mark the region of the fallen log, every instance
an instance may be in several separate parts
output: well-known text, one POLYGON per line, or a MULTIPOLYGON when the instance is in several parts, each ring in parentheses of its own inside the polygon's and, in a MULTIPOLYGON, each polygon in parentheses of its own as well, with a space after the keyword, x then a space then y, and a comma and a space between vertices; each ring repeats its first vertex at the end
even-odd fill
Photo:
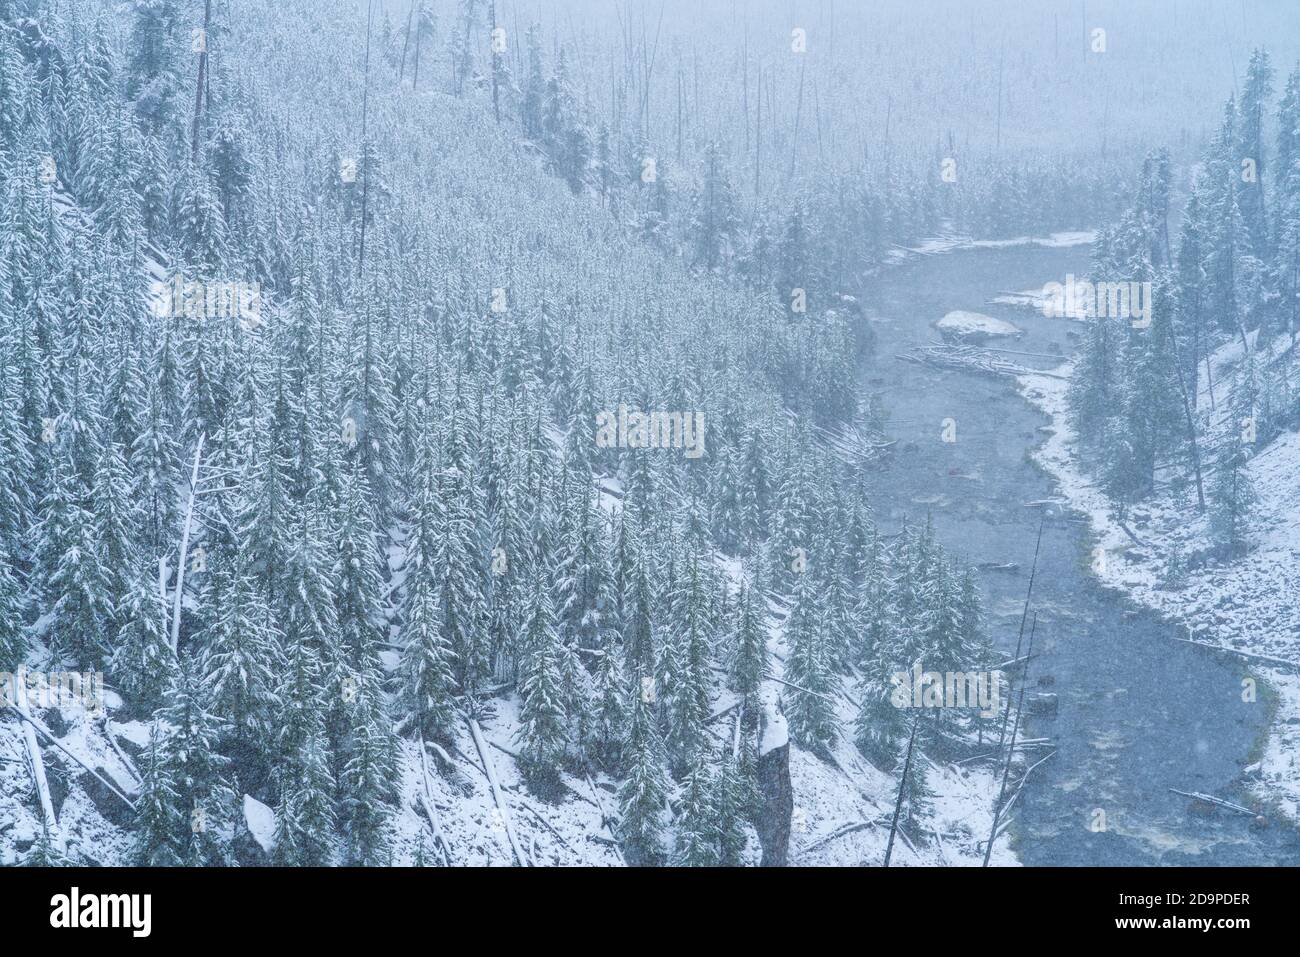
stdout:
POLYGON ((441 850, 446 866, 453 866, 453 861, 449 845, 435 815, 428 774, 424 740, 422 735, 419 749, 420 753, 423 794, 422 804, 435 839, 435 845, 441 850))
POLYGON ((1294 662, 1272 656, 1255 653, 1186 638, 1174 637, 1174 640, 1192 644, 1197 646, 1216 651, 1237 655, 1248 659, 1261 661, 1295 671, 1300 670, 1300 662, 1294 662))
POLYGON ((615 834, 612 820, 606 813, 598 792, 590 775, 586 774, 586 779, 588 786, 592 792, 592 796, 600 814, 602 825, 609 834, 612 846, 621 865, 626 866, 626 861, 615 834))
POLYGON ((1255 812, 1240 805, 1200 792, 1187 792, 1172 787, 1168 789, 1174 793, 1215 806, 1223 808, 1254 817, 1255 812))
POLYGON ((799 851, 800 855, 810 853, 838 839, 853 833, 877 826, 875 821, 865 820, 863 821, 855 822, 835 828, 829 833, 817 839, 799 851))
POLYGON ((13 677, 16 704, 10 706, 28 723, 23 726, 24 739, 27 747, 30 768, 42 813, 43 826, 46 838, 61 855, 66 852, 66 845, 56 817, 39 744, 34 731, 35 723, 27 713, 27 695, 24 670, 20 668, 13 677))
POLYGON ((501 790, 489 752, 477 720, 473 718, 467 718, 467 723, 484 769, 496 805, 502 816, 502 822, 514 855, 521 866, 530 866, 530 862, 521 845, 515 832, 509 810, 501 790))
POLYGON ((10 709, 14 711, 20 718, 38 732, 56 748, 95 778, 134 811, 135 807, 133 802, 97 771, 66 747, 42 722, 19 709, 14 705, 9 705, 10 709))

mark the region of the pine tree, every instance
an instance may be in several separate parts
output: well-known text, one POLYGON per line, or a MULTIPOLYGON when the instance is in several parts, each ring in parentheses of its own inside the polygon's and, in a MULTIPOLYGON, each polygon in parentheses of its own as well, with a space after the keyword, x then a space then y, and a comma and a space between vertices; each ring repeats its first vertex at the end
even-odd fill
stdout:
POLYGON ((182 863, 188 866, 218 866, 232 864, 231 840, 233 825, 229 812, 235 802, 235 794, 228 781, 229 759, 219 753, 220 721, 210 710, 207 691, 197 667, 191 659, 174 672, 175 680, 168 693, 166 705, 155 715, 171 728, 163 747, 167 771, 173 786, 181 818, 177 846, 182 863))
POLYGON ((168 609, 158 592, 157 583, 144 573, 137 575, 116 610, 116 617, 120 624, 115 647, 109 666, 109 672, 117 686, 134 703, 145 709, 152 709, 161 703, 163 695, 178 679, 178 663, 170 645, 168 630, 168 609))
POLYGON ((135 803, 134 842, 133 856, 138 866, 155 867, 177 866, 182 863, 177 839, 185 826, 173 775, 164 754, 163 734, 156 721, 152 728, 143 763, 140 791, 135 803))
POLYGON ((445 644, 453 653, 455 670, 461 690, 467 695, 474 696, 489 674, 489 650, 483 625, 484 606, 482 572, 483 549, 476 540, 476 506, 471 480, 464 468, 453 465, 439 475, 439 492, 435 507, 436 546, 432 558, 432 569, 439 583, 439 623, 445 644))
POLYGON ((1243 438, 1242 432, 1230 425, 1220 445, 1211 495, 1210 528, 1215 541, 1232 557, 1244 553, 1250 546, 1250 523, 1257 501, 1257 495, 1246 468, 1251 453, 1243 438))
POLYGON ((752 712, 756 704, 760 687, 766 672, 767 662, 766 636, 760 615, 754 610, 752 592, 742 588, 737 604, 736 626, 732 640, 732 650, 730 670, 731 687, 740 697, 747 711, 752 712))
POLYGON ((700 867, 712 867, 719 863, 719 839, 716 810, 713 802, 715 785, 708 769, 709 755, 707 750, 701 750, 691 757, 689 770, 683 780, 676 824, 676 850, 674 861, 677 866, 700 867))
POLYGON ((838 734, 838 724, 833 697, 838 684, 829 657, 825 639, 825 616, 814 594, 814 587, 806 575, 797 576, 790 611, 786 622, 785 639, 790 651, 786 666, 787 679, 798 688, 791 689, 786 709, 792 737, 801 747, 821 753, 833 746, 838 734))
POLYGON ((619 794, 621 817, 618 827, 618 834, 628 861, 635 866, 655 866, 663 861, 663 815, 668 792, 668 783, 664 767, 663 743, 655 726, 652 710, 642 696, 634 693, 627 745, 628 767, 619 794))
MULTIPOLYGON (((113 608, 118 608, 132 587, 132 571, 139 563, 136 535, 140 519, 131 497, 129 473, 120 449, 116 444, 109 444, 100 457, 93 497, 99 557, 104 571, 104 589, 113 608)), ((115 626, 121 623, 113 616, 115 626)))
POLYGON ((229 561, 217 564, 208 577, 208 622, 201 635, 204 652, 203 667, 205 682, 211 692, 210 708, 226 722, 232 752, 241 754, 240 780, 257 779, 259 762, 269 753, 268 741, 280 703, 275 661, 282 634, 256 578, 256 555, 248 546, 248 529, 242 526, 235 530, 229 561))
POLYGON ((703 745, 710 705, 712 651, 708 633, 709 625, 703 579, 698 559, 693 557, 673 606, 673 624, 670 630, 669 646, 661 661, 661 673, 658 686, 666 690, 668 698, 668 731, 667 740, 675 771, 686 768, 690 759, 703 745))
POLYGON ((1251 54, 1239 109, 1239 119, 1236 131, 1238 157, 1251 160, 1253 166, 1252 175, 1245 175, 1239 160, 1237 182, 1238 203, 1249 237, 1254 255, 1261 260, 1269 257, 1269 231, 1264 190, 1264 174, 1267 165, 1263 137, 1263 126, 1267 103, 1273 92, 1272 81, 1274 74, 1267 51, 1256 49, 1251 54))
POLYGON ((455 654, 446 639, 441 619, 441 602, 434 558, 437 547, 436 485, 433 476, 426 470, 415 505, 407 547, 406 590, 401 617, 402 622, 401 699, 421 735, 428 738, 442 738, 448 733, 455 718, 453 665, 455 654))
POLYGON ((83 504, 78 482, 65 458, 57 452, 52 462, 51 487, 41 504, 41 521, 35 528, 38 580, 45 581, 46 607, 50 615, 50 632, 57 650, 68 654, 83 668, 101 663, 104 651, 103 626, 112 613, 112 604, 107 592, 105 570, 101 565, 93 518, 83 504))
POLYGON ((292 630, 293 641, 288 650, 286 684, 278 717, 276 741, 276 779, 279 786, 280 802, 277 812, 274 863, 279 866, 321 866, 330 863, 333 856, 333 836, 337 822, 333 798, 335 787, 326 731, 323 671, 319 648, 313 643, 310 629, 299 627, 292 630))
POLYGON ((737 228, 736 198, 724 166, 720 150, 714 142, 705 147, 702 184, 697 196, 692 226, 695 246, 694 263, 711 271, 721 265, 737 228))
POLYGON ((25 620, 25 601, 20 584, 5 542, 0 538, 0 671, 14 672, 25 658, 27 647, 25 620))
POLYGON ((612 641, 613 631, 608 633, 610 638, 602 649, 594 678, 594 714, 589 750, 599 765, 611 771, 621 766, 623 745, 626 737, 629 717, 627 703, 631 690, 628 686, 621 663, 621 649, 612 641))
POLYGON ((343 810, 347 825, 349 863, 358 866, 377 866, 386 863, 392 847, 389 832, 390 820, 396 798, 397 765, 396 746, 389 719, 384 710, 378 668, 370 668, 361 673, 350 711, 351 736, 348 744, 350 756, 342 772, 343 810))
MULTIPOLYGON (((733 754, 731 748, 723 745, 721 763, 716 779, 712 802, 718 844, 717 863, 723 866, 740 866, 747 841, 744 823, 747 786, 740 763, 733 754)), ((741 729, 737 727, 735 733, 738 738, 741 729)))
POLYGON ((554 783, 558 776, 558 766, 566 751, 566 713, 562 671, 564 652, 554 624, 554 612, 548 590, 539 575, 533 583, 532 609, 525 627, 521 688, 520 726, 515 737, 520 746, 525 772, 535 785, 554 783))

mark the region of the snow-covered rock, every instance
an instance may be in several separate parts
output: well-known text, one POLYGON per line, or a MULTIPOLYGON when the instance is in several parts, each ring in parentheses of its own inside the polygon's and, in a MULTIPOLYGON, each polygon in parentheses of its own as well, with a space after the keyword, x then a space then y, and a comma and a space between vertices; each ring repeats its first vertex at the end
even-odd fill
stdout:
POLYGON ((980 313, 962 310, 950 311, 934 324, 944 338, 964 342, 972 342, 1005 337, 1018 337, 1023 334, 1021 329, 1010 322, 980 313))

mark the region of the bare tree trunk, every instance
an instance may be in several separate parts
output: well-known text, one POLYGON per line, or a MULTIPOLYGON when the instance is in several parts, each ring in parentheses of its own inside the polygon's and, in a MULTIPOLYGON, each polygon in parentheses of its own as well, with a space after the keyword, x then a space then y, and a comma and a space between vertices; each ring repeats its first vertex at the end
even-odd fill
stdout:
POLYGON ((992 847, 996 839, 1003 800, 1012 761, 1014 757, 1016 740, 1023 706, 1023 701, 1027 679, 1028 662, 1031 657, 1036 627, 1036 612, 1031 627, 1027 652, 1021 678, 1016 714, 998 797, 995 804, 991 830, 982 866, 987 867, 990 862, 992 847))
POLYGON ((1200 458, 1194 419, 1175 338, 1171 323, 1168 333, 1186 420, 1193 461, 1198 498, 1199 511, 1204 511, 1206 507, 1203 486, 1200 458))
POLYGON ((178 563, 173 612, 169 643, 173 653, 177 653, 182 612, 184 576, 187 559, 190 535, 198 490, 199 474, 204 435, 200 434, 197 442, 192 470, 189 496, 178 557, 178 563))
POLYGON ((915 739, 919 725, 920 711, 916 711, 906 753, 905 762, 900 779, 895 809, 893 813, 883 866, 887 868, 891 859, 893 846, 905 793, 907 779, 910 772, 915 739))
POLYGON ((359 244, 359 262, 358 273, 359 277, 363 275, 365 254, 366 232, 368 215, 368 174, 370 163, 368 147, 368 84, 371 32, 373 16, 373 0, 369 0, 368 7, 367 27, 363 81, 362 142, 361 150, 362 172, 362 199, 359 244))
POLYGON ((399 84, 404 78, 404 69, 409 45, 410 41, 411 27, 417 5, 415 0, 412 1, 408 14, 408 19, 406 27, 402 54, 399 72, 399 84))
POLYGON ((497 40, 496 35, 497 25, 495 7, 495 0, 491 0, 489 6, 490 10, 491 30, 490 36, 492 63, 492 93, 494 116, 495 122, 500 123, 498 80, 501 54, 497 50, 497 40))
POLYGON ((202 39, 202 45, 199 58, 194 113, 192 123, 192 161, 197 164, 199 155, 199 147, 204 93, 207 82, 209 33, 211 9, 211 0, 205 0, 205 6, 202 39))
POLYGON ((748 86, 747 26, 746 24, 742 56, 742 89, 743 123, 745 139, 744 150, 747 155, 750 148, 750 136, 748 122, 749 107, 748 86))
POLYGON ((795 167, 801 116, 804 81, 807 61, 805 57, 801 62, 800 78, 797 96, 796 109, 791 147, 791 160, 786 182, 787 187, 793 178, 795 167))

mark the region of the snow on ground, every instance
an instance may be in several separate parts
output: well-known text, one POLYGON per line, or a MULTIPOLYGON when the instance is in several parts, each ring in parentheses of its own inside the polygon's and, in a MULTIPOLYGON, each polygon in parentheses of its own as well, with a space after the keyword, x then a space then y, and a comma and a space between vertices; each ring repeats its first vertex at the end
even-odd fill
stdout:
MULTIPOLYGON (((126 807, 100 808, 120 799, 112 796, 65 753, 38 736, 59 830, 64 838, 69 859, 74 863, 111 865, 125 863, 130 840, 124 830, 106 817, 105 809, 118 818, 131 813, 126 807), (87 792, 90 787, 96 788, 94 801, 87 792)), ((0 713, 0 867, 20 864, 44 829, 20 722, 11 709, 0 713)), ((99 731, 102 722, 89 716, 80 706, 72 705, 32 713, 55 733, 59 743, 130 796, 136 791, 135 781, 99 731)))
POLYGON ((1063 231, 1052 233, 1045 237, 1034 237, 1026 236, 1003 239, 991 239, 977 240, 966 236, 945 235, 924 240, 912 247, 896 246, 885 256, 888 263, 904 261, 918 255, 935 255, 970 249, 1002 249, 1023 246, 1038 246, 1048 248, 1061 248, 1091 244, 1097 236, 1093 231, 1063 231))
POLYGON ((935 326, 945 338, 968 342, 984 341, 991 338, 1006 337, 1018 337, 1023 334, 1022 330, 1010 322, 980 313, 963 310, 955 310, 949 312, 936 322, 935 326))
MULTIPOLYGON (((1052 418, 1051 435, 1035 454, 1038 461, 1055 477, 1069 505, 1090 519, 1096 549, 1089 564, 1102 582, 1184 627, 1191 640, 1244 653, 1300 663, 1300 475, 1300 433, 1286 432, 1257 453, 1247 468, 1259 497, 1254 546, 1250 554, 1227 563, 1204 559, 1180 575, 1170 575, 1170 561, 1182 562, 1210 551, 1207 517, 1197 512, 1194 488, 1162 492, 1157 498, 1130 510, 1128 524, 1140 546, 1127 534, 1111 511, 1109 500, 1081 469, 1074 453, 1076 439, 1066 419, 1067 380, 1031 374, 1019 377, 1023 395, 1052 418)), ((1300 805, 1300 677, 1290 668, 1270 668, 1256 659, 1255 672, 1277 692, 1277 711, 1256 780, 1249 782, 1261 799, 1275 803, 1293 820, 1300 805)), ((1231 368, 1244 354, 1240 341, 1226 345, 1210 359, 1221 409, 1231 368)), ((1072 361, 1053 371, 1069 375, 1072 361)), ((1202 395, 1209 388, 1202 370, 1202 395)))
MULTIPOLYGON (((484 765, 469 729, 460 729, 447 762, 435 746, 427 746, 427 784, 432 814, 450 849, 452 863, 457 866, 515 866, 515 860, 508 828, 514 831, 530 863, 539 866, 616 866, 622 862, 604 818, 618 806, 613 786, 604 776, 590 780, 565 773, 562 793, 548 801, 525 788, 512 754, 516 752, 513 738, 518 726, 518 698, 513 695, 494 701, 496 715, 480 720, 490 762, 502 791, 505 812, 497 807, 484 765)), ((440 861, 424 802, 426 782, 419 755, 419 741, 401 740, 402 789, 401 805, 394 819, 395 839, 394 864, 410 866, 421 852, 426 865, 440 861)))
MULTIPOLYGON (((851 737, 859 707, 851 681, 846 683, 836 702, 841 733, 828 761, 791 743, 790 767, 794 804, 789 858, 792 866, 880 866, 884 860, 899 783, 899 770, 888 772, 876 768, 862 756, 851 737)), ((891 857, 891 866, 979 866, 983 860, 983 847, 992 827, 992 810, 1001 782, 994 767, 981 763, 947 766, 933 762, 918 750, 913 762, 925 768, 927 786, 932 793, 930 813, 901 827, 891 857)), ((772 625, 769 646, 772 679, 764 685, 764 696, 798 694, 781 683, 787 651, 779 626, 772 625)), ((1010 846, 1006 831, 1001 829, 990 862, 994 866, 1019 866, 1019 862, 1010 846)), ((1012 779, 1013 786, 1024 766, 1018 759, 1012 779)))

